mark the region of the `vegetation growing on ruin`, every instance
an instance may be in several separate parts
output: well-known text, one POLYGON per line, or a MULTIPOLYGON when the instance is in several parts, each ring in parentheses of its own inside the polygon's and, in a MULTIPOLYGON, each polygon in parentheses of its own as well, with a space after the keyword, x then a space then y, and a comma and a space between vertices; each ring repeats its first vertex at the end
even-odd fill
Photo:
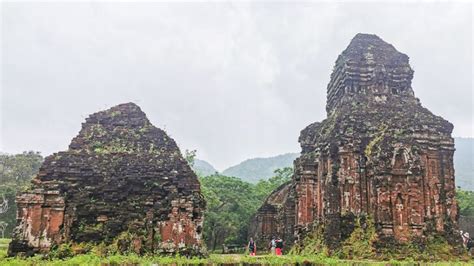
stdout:
POLYGON ((445 238, 439 235, 430 235, 426 240, 418 239, 414 239, 407 243, 398 243, 394 239, 385 238, 381 242, 377 235, 373 219, 369 217, 362 216, 355 219, 352 231, 348 237, 342 241, 341 246, 332 252, 328 249, 323 238, 324 225, 315 223, 312 230, 306 234, 301 242, 293 246, 289 254, 293 255, 310 256, 332 257, 343 260, 345 259, 356 260, 367 260, 374 259, 382 261, 424 261, 428 262, 433 261, 468 261, 471 259, 464 250, 449 245, 445 238))
POLYGON ((367 145, 364 152, 366 157, 369 158, 373 152, 373 148, 381 141, 383 140, 385 134, 388 127, 387 125, 383 124, 382 124, 379 129, 379 130, 375 135, 373 138, 367 145))
POLYGON ((398 243, 392 242, 390 245, 384 244, 384 246, 378 247, 376 251, 377 253, 375 257, 378 260, 397 260, 420 261, 455 261, 459 260, 464 261, 469 261, 471 258, 462 247, 454 247, 448 243, 444 237, 440 235, 429 235, 426 240, 413 238, 409 243, 398 243))
POLYGON ((369 217, 367 218, 363 216, 356 219, 354 228, 352 232, 348 238, 342 242, 341 248, 338 255, 340 258, 351 259, 355 258, 360 259, 369 259, 374 257, 375 251, 373 245, 377 237, 373 219, 369 217))
POLYGON ((292 255, 311 256, 317 255, 325 257, 329 256, 330 254, 329 250, 326 245, 323 236, 324 229, 324 225, 316 222, 313 226, 312 230, 307 233, 303 238, 302 242, 295 244, 289 252, 292 255))
MULTIPOLYGON (((161 150, 164 149, 169 142, 169 136, 163 135, 159 143, 164 145, 159 150, 154 143, 141 143, 145 136, 150 133, 154 127, 150 122, 145 120, 141 126, 137 128, 129 128, 119 127, 113 128, 107 127, 103 124, 99 123, 92 123, 83 128, 80 134, 77 138, 81 138, 85 144, 80 150, 74 150, 77 152, 84 150, 100 154, 121 153, 147 153, 159 155, 161 150)), ((119 119, 119 115, 123 115, 121 111, 116 110, 110 113, 111 118, 119 119)))
POLYGON ((341 259, 369 259, 373 258, 375 254, 373 244, 376 239, 376 233, 373 221, 370 217, 367 218, 363 216, 355 219, 353 216, 348 219, 342 217, 345 222, 348 223, 345 231, 340 233, 343 240, 339 248, 331 252, 324 241, 324 224, 318 223, 313 224, 312 229, 304 236, 302 241, 293 246, 289 253, 293 255, 312 256, 316 255, 323 256, 332 256, 341 259), (349 234, 345 236, 344 234, 349 234))

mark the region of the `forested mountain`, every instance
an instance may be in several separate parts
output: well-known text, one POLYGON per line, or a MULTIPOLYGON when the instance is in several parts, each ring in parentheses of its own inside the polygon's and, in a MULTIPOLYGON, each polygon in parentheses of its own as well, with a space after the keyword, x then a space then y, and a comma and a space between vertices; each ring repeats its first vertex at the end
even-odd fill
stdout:
POLYGON ((456 185, 460 187, 465 190, 470 190, 474 191, 474 138, 455 138, 455 146, 456 150, 454 154, 454 163, 455 169, 456 185))
POLYGON ((242 162, 237 165, 228 168, 222 172, 223 175, 230 176, 238 177, 245 181, 255 183, 261 180, 265 180, 273 176, 276 169, 280 168, 289 167, 293 167, 293 160, 297 158, 299 154, 297 153, 288 153, 272 157, 264 158, 259 158, 249 159, 242 162))

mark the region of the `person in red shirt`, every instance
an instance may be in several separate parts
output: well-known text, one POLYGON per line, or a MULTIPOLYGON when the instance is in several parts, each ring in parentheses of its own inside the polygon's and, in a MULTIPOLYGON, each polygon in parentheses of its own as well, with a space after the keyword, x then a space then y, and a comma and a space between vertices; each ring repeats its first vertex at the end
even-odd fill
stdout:
POLYGON ((276 241, 276 245, 275 252, 277 256, 281 256, 283 251, 283 241, 279 236, 276 241))

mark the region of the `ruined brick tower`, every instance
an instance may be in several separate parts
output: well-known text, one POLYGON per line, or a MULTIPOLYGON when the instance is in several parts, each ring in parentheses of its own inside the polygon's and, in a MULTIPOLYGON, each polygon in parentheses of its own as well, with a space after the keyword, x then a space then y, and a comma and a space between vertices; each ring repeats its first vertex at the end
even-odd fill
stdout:
POLYGON ((357 34, 337 59, 327 90, 327 119, 314 123, 302 130, 299 140, 302 148, 301 156, 295 160, 293 180, 285 187, 288 201, 275 204, 268 200, 265 204, 274 206, 272 215, 268 214, 268 206, 260 209, 255 219, 256 235, 267 240, 269 235, 284 232, 284 228, 292 226, 294 235, 282 233, 288 239, 301 237, 316 221, 324 225, 324 238, 328 247, 333 248, 340 244, 348 217, 368 216, 373 218, 379 239, 392 239, 402 243, 418 238, 422 239, 428 235, 439 234, 454 241, 458 214, 456 201, 453 163, 454 143, 451 134, 453 128, 452 124, 423 107, 415 96, 411 84, 413 73, 408 57, 375 35, 357 34), (294 208, 293 224, 283 223, 277 212, 294 208), (263 222, 262 215, 266 212, 266 217, 274 216, 270 223, 263 222))
POLYGON ((118 105, 108 110, 90 115, 82 125, 81 131, 72 141, 67 151, 59 152, 47 157, 38 174, 32 181, 32 188, 17 197, 18 212, 17 217, 18 221, 9 250, 9 255, 23 253, 48 252, 52 247, 65 243, 103 243, 116 246, 119 251, 133 251, 139 253, 185 252, 199 253, 201 247, 202 215, 205 204, 197 177, 183 158, 175 142, 162 130, 152 125, 138 106, 132 103, 118 105))

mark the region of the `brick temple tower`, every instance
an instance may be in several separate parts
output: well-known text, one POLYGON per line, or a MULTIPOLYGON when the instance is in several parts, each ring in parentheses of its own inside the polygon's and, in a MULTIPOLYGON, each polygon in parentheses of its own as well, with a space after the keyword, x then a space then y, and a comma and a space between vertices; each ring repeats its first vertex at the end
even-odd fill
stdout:
POLYGON ((287 200, 274 204, 268 200, 255 218, 255 234, 267 241, 269 235, 282 232, 289 226, 293 228, 293 236, 289 233, 285 235, 287 239, 297 239, 317 221, 325 225, 324 236, 328 247, 336 247, 340 244, 344 217, 370 216, 374 220, 379 238, 391 238, 402 244, 417 238, 423 238, 430 234, 440 234, 450 238, 457 237, 454 233, 457 227, 458 209, 455 199, 455 187, 453 163, 454 142, 451 136, 453 125, 422 106, 411 87, 414 70, 410 67, 408 56, 400 52, 377 36, 368 34, 357 34, 337 60, 327 88, 327 118, 321 122, 316 122, 303 129, 299 138, 302 149, 301 156, 295 160, 293 180, 283 188, 288 195, 278 197, 287 200), (291 209, 292 224, 280 222, 278 212, 291 209), (271 230, 259 217, 266 211, 266 218, 273 216, 271 230), (275 206, 273 215, 267 213, 270 209, 267 205, 275 206))

